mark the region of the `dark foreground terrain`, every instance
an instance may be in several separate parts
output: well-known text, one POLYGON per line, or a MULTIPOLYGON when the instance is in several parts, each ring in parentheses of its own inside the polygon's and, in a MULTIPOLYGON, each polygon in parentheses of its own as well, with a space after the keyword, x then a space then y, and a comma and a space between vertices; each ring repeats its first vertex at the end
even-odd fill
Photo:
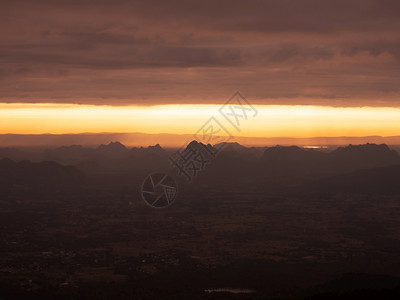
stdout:
MULTIPOLYGON (((382 177, 382 168, 336 175, 327 179, 312 178, 307 182, 295 180, 284 180, 286 171, 280 174, 283 184, 279 185, 270 177, 253 178, 244 171, 237 173, 234 181, 224 179, 215 169, 213 173, 204 173, 197 182, 188 185, 178 181, 178 198, 172 206, 163 210, 150 209, 142 200, 139 191, 142 175, 125 181, 118 179, 119 172, 105 174, 102 178, 84 177, 68 166, 67 172, 58 166, 46 164, 31 165, 26 162, 16 165, 9 161, 2 161, 9 170, 46 168, 42 180, 53 179, 49 185, 28 184, 29 180, 1 186, 0 195, 0 299, 156 299, 160 298, 205 299, 224 298, 243 299, 398 299, 400 294, 400 194, 396 189, 380 190, 379 186, 371 187, 373 174, 382 177), (67 176, 80 177, 80 183, 70 182, 67 176), (360 187, 365 182, 369 182, 369 189, 363 192, 360 187), (63 184, 54 179, 55 174, 62 174, 63 184), (356 177, 356 184, 348 185, 356 177)), ((390 167, 386 172, 394 172, 390 178, 397 176, 398 167, 390 167)), ((233 180, 232 174, 226 175, 233 180)))

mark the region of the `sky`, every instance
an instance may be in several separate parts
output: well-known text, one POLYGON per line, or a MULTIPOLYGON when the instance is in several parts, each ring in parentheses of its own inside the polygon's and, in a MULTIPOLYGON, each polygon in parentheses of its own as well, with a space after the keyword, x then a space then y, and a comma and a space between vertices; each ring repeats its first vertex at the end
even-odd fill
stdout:
POLYGON ((133 107, 129 106, 80 105, 62 104, 0 104, 0 134, 14 133, 25 134, 60 134, 67 133, 74 134, 92 132, 112 132, 119 133, 140 132, 154 134, 162 133, 193 134, 204 128, 207 133, 211 133, 209 126, 203 124, 211 124, 216 128, 212 131, 220 130, 220 134, 224 136, 245 137, 325 137, 382 135, 383 136, 397 136, 400 132, 400 108, 345 107, 337 108, 322 106, 296 105, 266 105, 257 106, 257 115, 249 114, 245 117, 241 111, 236 111, 238 118, 237 125, 233 115, 229 119, 238 126, 234 126, 217 111, 215 105, 165 105, 133 107), (215 118, 222 127, 215 122, 208 123, 211 118, 215 118))
MULTIPOLYGON (((32 105, 18 108, 31 109, 32 117, 44 125, 48 121, 40 119, 44 103, 59 104, 58 109, 67 115, 71 113, 66 104, 79 105, 82 112, 88 105, 97 111, 115 107, 127 106, 152 126, 159 126, 159 131, 182 132, 169 124, 176 119, 168 119, 162 123, 149 112, 140 110, 144 106, 163 112, 175 104, 176 114, 192 111, 191 105, 214 105, 216 109, 238 90, 262 110, 278 106, 297 108, 302 105, 309 107, 337 108, 335 114, 339 117, 343 107, 353 108, 353 115, 364 116, 362 106, 375 108, 377 119, 381 118, 382 108, 400 107, 400 2, 393 0, 348 0, 323 1, 319 0, 239 1, 124 1, 120 0, 112 1, 17 1, 0 2, 0 103, 28 103, 32 105)), ((29 121, 21 121, 20 126, 14 127, 12 120, 6 122, 3 116, 3 132, 28 133, 31 128, 29 121)), ((378 122, 372 131, 370 124, 355 133, 360 134, 372 133, 387 134, 378 122)), ((76 132, 74 126, 65 124, 61 132, 76 132)), ((258 129, 247 132, 249 136, 269 133, 258 129)), ((346 134, 346 132, 313 130, 322 134, 346 134)), ((82 129, 103 130, 81 123, 82 129)), ((357 118, 349 125, 352 129, 358 128, 357 118)), ((322 127, 317 117, 311 127, 322 127)), ((262 119, 258 128, 264 125, 266 119, 262 119)), ((7 114, 3 104, 1 115, 7 114)), ((51 133, 51 125, 43 131, 51 133)), ((285 135, 298 134, 289 130, 285 135)), ((201 124, 190 123, 190 128, 201 124)), ((287 121, 292 122, 289 115, 287 121)))

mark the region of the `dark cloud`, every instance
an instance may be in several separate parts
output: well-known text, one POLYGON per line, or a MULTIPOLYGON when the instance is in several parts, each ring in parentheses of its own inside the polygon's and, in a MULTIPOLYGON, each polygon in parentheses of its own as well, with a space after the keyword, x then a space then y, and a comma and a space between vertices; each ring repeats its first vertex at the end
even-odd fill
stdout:
POLYGON ((243 1, 103 1, 16 1, 0 3, 0 96, 3 101, 27 102, 38 101, 83 103, 136 104, 176 103, 213 103, 222 101, 238 88, 259 103, 278 104, 368 105, 399 105, 400 63, 400 2, 388 0, 324 1, 317 0, 243 1))

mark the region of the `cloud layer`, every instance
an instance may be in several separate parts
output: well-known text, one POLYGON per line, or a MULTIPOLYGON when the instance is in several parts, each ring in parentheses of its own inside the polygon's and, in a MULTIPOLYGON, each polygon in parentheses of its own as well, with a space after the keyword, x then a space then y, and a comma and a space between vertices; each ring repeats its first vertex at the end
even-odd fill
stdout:
POLYGON ((318 0, 274 1, 54 1, 10 1, 0 4, 0 102, 39 102, 108 104, 115 105, 138 104, 148 105, 166 103, 220 103, 239 89, 257 104, 313 104, 343 106, 400 106, 400 1, 389 0, 323 1, 318 0))

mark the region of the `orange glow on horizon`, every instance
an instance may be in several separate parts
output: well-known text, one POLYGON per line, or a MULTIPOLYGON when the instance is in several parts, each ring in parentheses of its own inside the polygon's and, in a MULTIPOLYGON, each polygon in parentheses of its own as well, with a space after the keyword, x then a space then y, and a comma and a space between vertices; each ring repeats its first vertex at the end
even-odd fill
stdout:
POLYGON ((242 121, 240 133, 233 129, 218 113, 219 105, 162 105, 146 107, 142 106, 105 106, 62 104, 10 104, 2 103, 0 107, 0 133, 29 134, 41 134, 45 133, 58 134, 92 132, 113 132, 124 133, 132 132, 155 133, 190 134, 195 132, 212 116, 216 117, 234 136, 261 137, 306 137, 369 136, 373 135, 388 136, 400 135, 400 108, 378 107, 341 108, 320 106, 256 105, 258 116, 242 121))

